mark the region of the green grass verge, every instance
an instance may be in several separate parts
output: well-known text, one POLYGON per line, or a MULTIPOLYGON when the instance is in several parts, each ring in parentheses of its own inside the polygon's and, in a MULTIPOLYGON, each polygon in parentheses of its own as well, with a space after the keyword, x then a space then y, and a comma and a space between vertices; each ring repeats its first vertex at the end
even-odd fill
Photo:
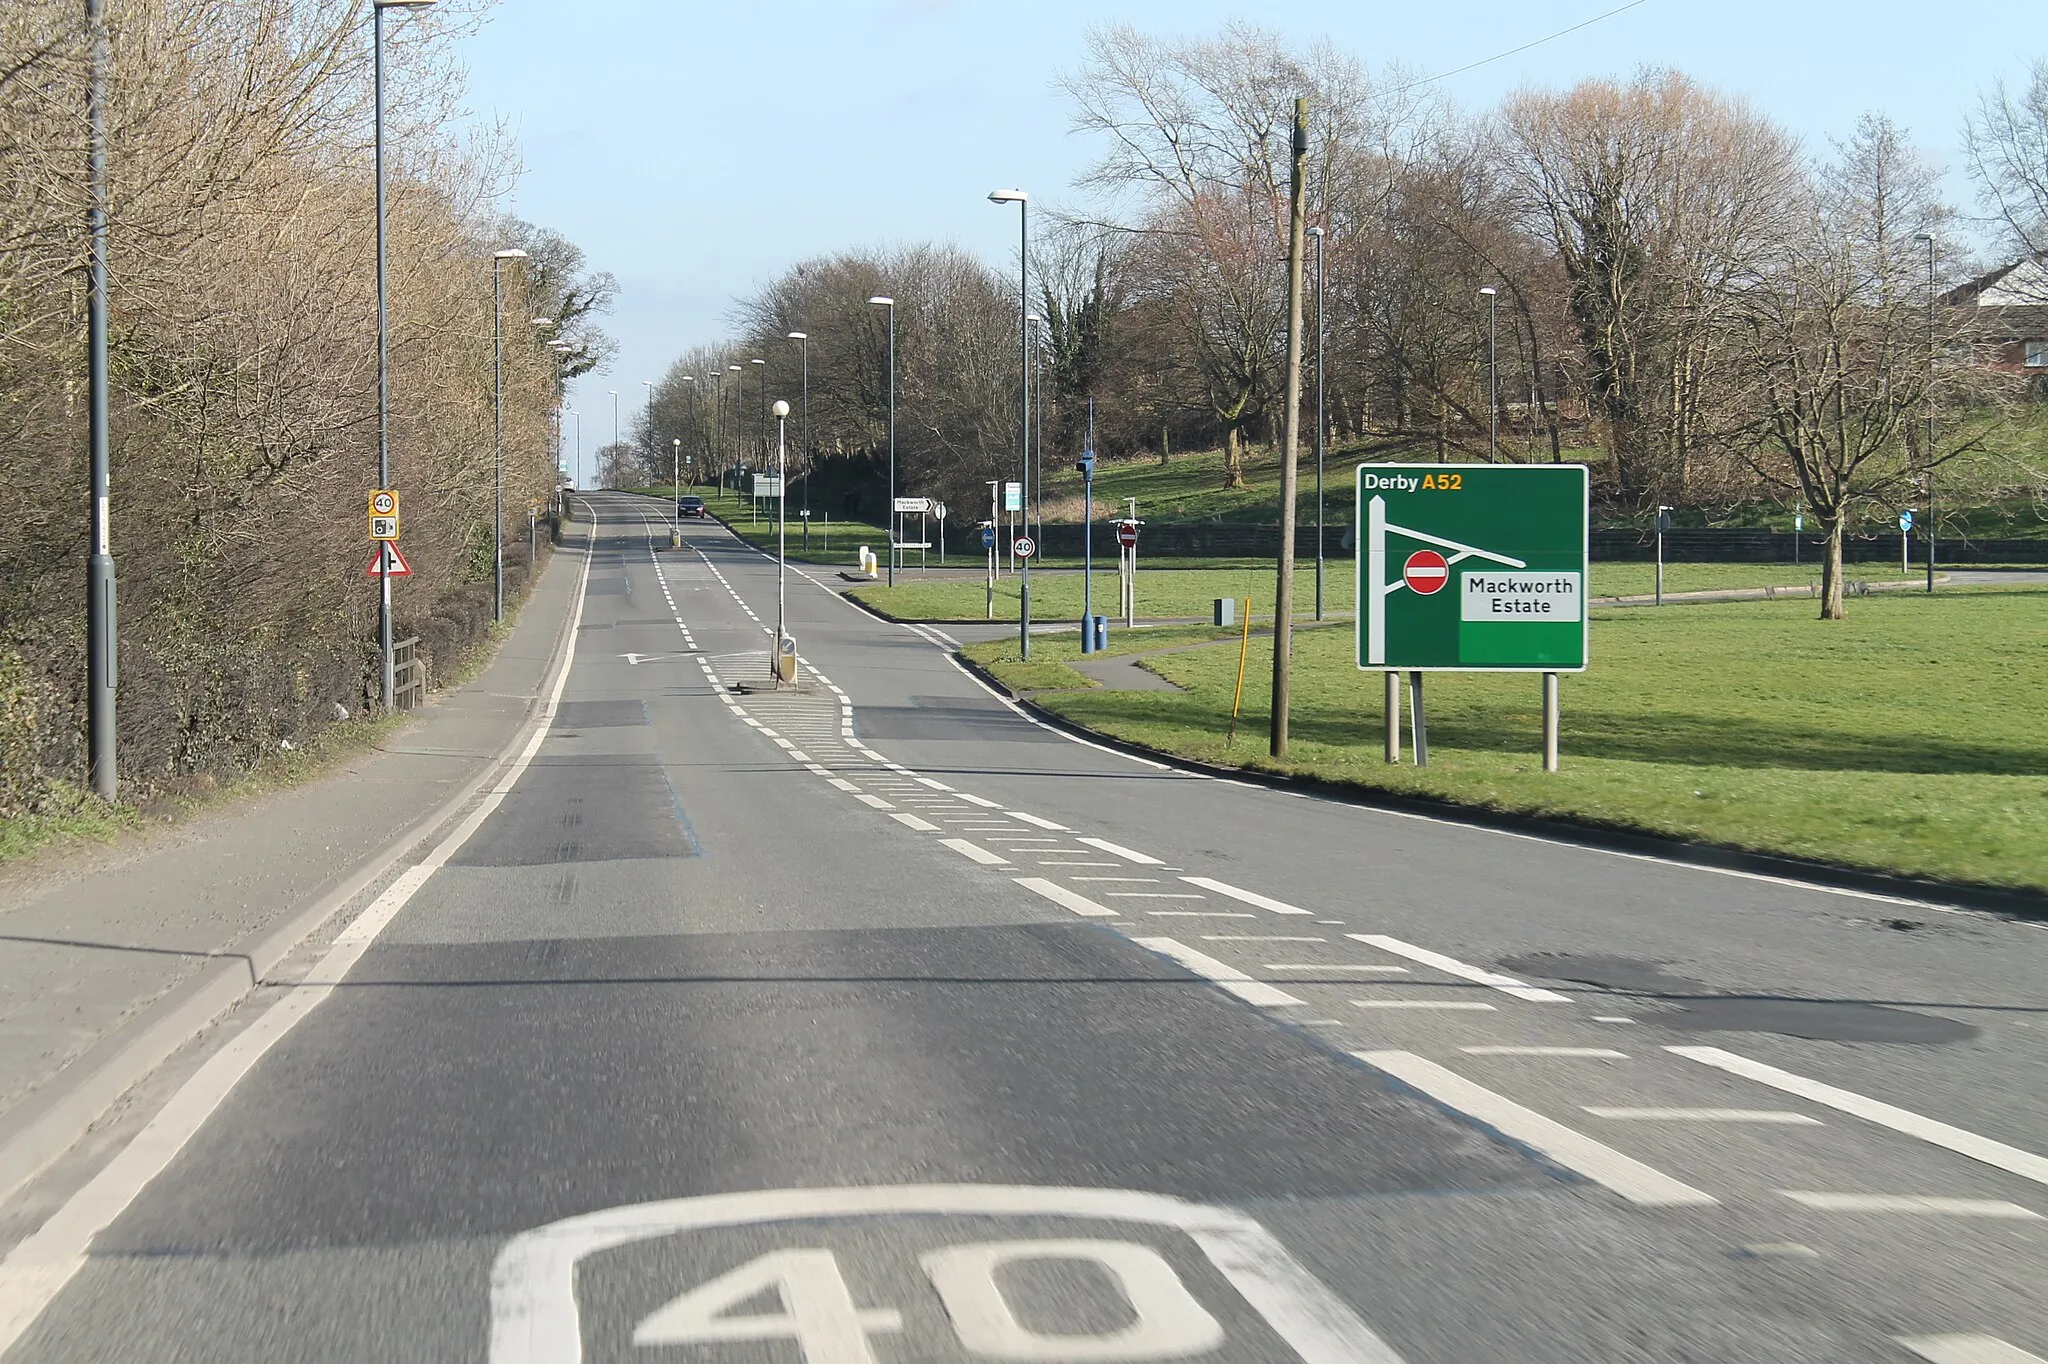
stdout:
MULTIPOLYGON (((2048 709, 2034 703, 2036 680, 2048 664, 2048 590, 2030 588, 1856 598, 1845 622, 1817 622, 1810 602, 1766 602, 1594 613, 1591 671, 1562 679, 1562 772, 1541 772, 1539 679, 1525 675, 1436 675, 1429 679, 1431 767, 1387 766, 1381 751, 1382 674, 1355 669, 1349 630, 1306 631, 1297 642, 1291 757, 1278 763, 1265 756, 1271 642, 1254 637, 1237 744, 1224 742, 1239 657, 1229 645, 1147 659, 1146 665, 1187 690, 1175 693, 1087 689, 1039 695, 1039 703, 1082 725, 1169 752, 1218 763, 1309 775, 1373 790, 1427 796, 1485 809, 1569 820, 1881 871, 1999 887, 2048 890, 2048 709)), ((1003 676, 1008 643, 977 646, 970 654, 1003 676)))
MULTIPOLYGON (((1254 618, 1271 618, 1275 570, 1269 565, 1232 569, 1144 568, 1138 575, 1138 614, 1142 617, 1209 617, 1216 597, 1252 598, 1254 618)), ((893 588, 879 585, 852 588, 851 595, 897 618, 908 620, 987 620, 986 581, 965 579, 921 580, 913 573, 893 588)), ((1772 586, 1805 589, 1818 575, 1786 564, 1673 564, 1666 567, 1666 593, 1772 586)), ((1032 589, 1033 620, 1080 620, 1082 576, 1077 573, 1034 574, 1032 589)), ((1593 564, 1591 589, 1595 596, 1647 595, 1654 590, 1654 565, 1627 563, 1593 564)), ((1332 561, 1325 583, 1326 612, 1351 611, 1355 585, 1350 560, 1332 561)), ((1020 578, 1006 573, 997 578, 993 619, 1015 621, 1019 616, 1020 578)), ((1119 596, 1114 569, 1094 573, 1094 607, 1098 614, 1113 614, 1119 596)), ((1313 617, 1313 565, 1297 565, 1296 617, 1313 617)), ((1898 575, 1881 571, 1865 575, 1852 569, 1851 576, 1882 582, 1898 575)))

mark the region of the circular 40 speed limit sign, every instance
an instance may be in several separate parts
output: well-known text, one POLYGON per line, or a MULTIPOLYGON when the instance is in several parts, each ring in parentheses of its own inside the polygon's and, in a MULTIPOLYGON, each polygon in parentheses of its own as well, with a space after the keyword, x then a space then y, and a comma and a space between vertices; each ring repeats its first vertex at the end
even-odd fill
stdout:
POLYGON ((1035 541, 1029 536, 1019 536, 1014 541, 1013 548, 1017 557, 1027 559, 1034 555, 1036 550, 1035 541))

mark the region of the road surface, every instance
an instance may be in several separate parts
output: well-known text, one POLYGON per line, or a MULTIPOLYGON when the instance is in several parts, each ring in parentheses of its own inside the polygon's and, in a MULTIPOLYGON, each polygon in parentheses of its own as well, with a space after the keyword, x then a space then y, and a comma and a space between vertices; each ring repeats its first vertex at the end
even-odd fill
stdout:
POLYGON ((580 610, 551 719, 472 818, 387 890, 303 975, 233 1018, 149 1126, 0 1266, 0 1336, 8 1361, 609 1360, 887 1364, 891 1361, 1914 1361, 2020 1364, 2048 1353, 2048 934, 1987 915, 1710 871, 1189 776, 1078 742, 1027 719, 960 670, 935 630, 881 624, 800 574, 787 581, 803 689, 767 692, 775 565, 708 524, 670 551, 658 503, 598 493, 580 610))

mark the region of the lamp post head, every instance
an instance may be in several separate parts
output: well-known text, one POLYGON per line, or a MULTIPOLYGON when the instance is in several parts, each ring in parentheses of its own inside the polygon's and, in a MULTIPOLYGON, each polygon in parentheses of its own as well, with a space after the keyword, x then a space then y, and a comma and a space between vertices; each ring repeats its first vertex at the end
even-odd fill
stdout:
POLYGON ((779 419, 786 418, 790 411, 790 407, 786 400, 778 399, 771 407, 772 414, 779 419))
POLYGON ((1483 287, 1478 290, 1480 295, 1490 298, 1496 296, 1497 290, 1492 287, 1483 287))
POLYGON ((694 375, 685 374, 679 377, 684 381, 693 383, 696 383, 696 379, 694 375))
POLYGON ((808 339, 807 333, 800 331, 792 331, 787 334, 787 339, 791 339, 803 341, 808 339))
POLYGON ((531 319, 531 325, 538 327, 545 327, 554 325, 554 319, 547 317, 537 316, 531 319))
POLYGON ((681 443, 680 438, 673 438, 671 444, 679 448, 681 443))
POLYGON ((1319 225, 1314 225, 1307 228, 1307 235, 1312 238, 1320 240, 1325 234, 1325 229, 1319 225))
POLYGON ((877 295, 870 297, 867 301, 869 305, 893 307, 896 301, 893 297, 877 295))
POLYGON ((760 365, 765 365, 765 360, 761 358, 756 357, 749 360, 749 364, 760 365))
POLYGON ((1021 203, 1028 202, 1029 194, 1021 189, 1009 188, 992 190, 987 197, 991 202, 1000 203, 1016 202, 1021 203))
POLYGON ((373 0, 373 8, 379 10, 387 8, 423 8, 435 4, 438 0, 373 0))
POLYGON ((493 259, 499 261, 528 258, 528 253, 521 249, 513 248, 494 252, 493 259))
POLYGON ((729 371, 738 372, 743 368, 737 364, 729 364, 727 367, 729 371))

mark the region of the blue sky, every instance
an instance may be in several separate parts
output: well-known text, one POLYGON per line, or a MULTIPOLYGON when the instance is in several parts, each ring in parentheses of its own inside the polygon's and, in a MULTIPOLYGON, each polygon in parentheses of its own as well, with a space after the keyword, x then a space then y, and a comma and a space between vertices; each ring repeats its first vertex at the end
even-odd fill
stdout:
MULTIPOLYGON (((681 349, 722 336, 732 302, 799 259, 847 247, 926 239, 953 240, 998 261, 1014 239, 1014 215, 984 201, 990 187, 1016 184, 1057 202, 1094 151, 1068 130, 1068 108, 1052 79, 1078 63, 1089 26, 1121 21, 1158 34, 1209 34, 1233 15, 1253 19, 1301 42, 1326 36, 1374 67, 1392 59, 1431 75, 1477 61, 1592 17, 1622 0, 1462 0, 1454 5, 1368 5, 1298 0, 1284 10, 1192 0, 1039 0, 1034 4, 949 0, 703 5, 624 0, 503 0, 483 30, 465 42, 473 114, 510 121, 526 166, 511 207, 521 216, 564 232, 621 281, 621 299, 608 325, 623 349, 612 374, 582 380, 585 449, 610 438, 608 388, 620 389, 628 412, 681 349)), ((1961 200, 1961 120, 1992 79, 2020 80, 2036 50, 2014 50, 2017 9, 1980 0, 1942 6, 1836 0, 1651 0, 1562 39, 1442 82, 1459 104, 1478 109, 1524 83, 1555 85, 1661 63, 1749 100, 1818 148, 1847 131, 1863 110, 1887 110, 1950 175, 1961 200)))

